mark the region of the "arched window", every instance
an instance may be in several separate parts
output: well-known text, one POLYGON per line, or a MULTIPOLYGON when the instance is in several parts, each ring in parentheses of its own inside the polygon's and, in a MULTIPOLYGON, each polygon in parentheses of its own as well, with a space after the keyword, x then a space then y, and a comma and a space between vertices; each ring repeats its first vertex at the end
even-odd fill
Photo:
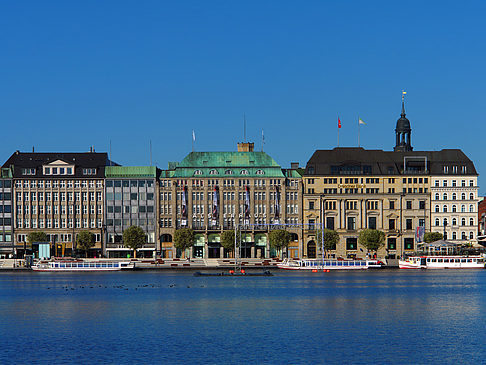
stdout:
POLYGON ((435 196, 435 200, 439 200, 440 198, 440 197, 439 193, 436 193, 435 196))
POLYGON ((462 218, 461 221, 461 226, 465 226, 466 225, 466 221, 465 218, 462 218))
POLYGON ((465 205, 461 205, 461 212, 466 212, 466 210, 465 205))
POLYGON ((435 222, 435 226, 439 226, 440 225, 440 221, 439 218, 436 218, 435 222))
POLYGON ((443 212, 447 212, 447 205, 443 205, 443 212))
POLYGON ((457 209, 456 205, 452 205, 452 212, 456 212, 457 210, 457 209))
POLYGON ((444 218, 443 221, 443 225, 446 226, 448 225, 448 221, 447 218, 444 218))
POLYGON ((447 193, 443 193, 443 200, 447 200, 447 193))
POLYGON ((472 193, 470 193, 469 198, 470 200, 474 200, 474 194, 472 193))
POLYGON ((452 200, 456 200, 457 198, 457 197, 456 193, 452 193, 452 200))
POLYGON ((217 170, 213 169, 209 171, 209 174, 212 175, 218 175, 219 174, 217 170))
POLYGON ((440 210, 439 205, 435 205, 435 212, 439 212, 440 210))
POLYGON ((474 212, 474 205, 470 205, 469 208, 469 212, 474 212))
POLYGON ((470 218, 470 223, 469 224, 470 226, 474 226, 474 218, 470 218))
POLYGON ((457 223, 457 222, 456 218, 453 218, 452 220, 452 224, 454 227, 457 223))
POLYGON ((256 173, 256 175, 264 175, 264 171, 262 170, 257 170, 256 173))
POLYGON ((452 239, 455 240, 456 240, 457 236, 456 232, 453 232, 452 235, 452 239))
POLYGON ((202 175, 202 171, 200 170, 195 170, 194 173, 194 175, 202 175))
POLYGON ((461 200, 465 200, 466 199, 466 195, 467 194, 463 193, 461 195, 461 200))
POLYGON ((231 170, 226 170, 225 173, 225 175, 232 175, 233 173, 233 171, 231 170))
POLYGON ((467 239, 466 234, 465 232, 462 232, 462 237, 460 237, 464 240, 466 240, 467 239))
POLYGON ((240 175, 249 175, 249 174, 248 170, 241 170, 240 173, 240 175))
POLYGON ((471 240, 474 239, 474 232, 471 231, 469 235, 469 237, 471 240))

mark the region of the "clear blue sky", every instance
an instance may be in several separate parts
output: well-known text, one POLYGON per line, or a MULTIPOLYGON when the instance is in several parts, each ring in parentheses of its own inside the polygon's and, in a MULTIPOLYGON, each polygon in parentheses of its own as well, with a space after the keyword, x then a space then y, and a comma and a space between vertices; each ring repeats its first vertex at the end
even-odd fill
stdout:
POLYGON ((265 150, 284 167, 295 161, 305 164, 315 150, 334 148, 337 142, 337 115, 342 119, 341 146, 357 146, 357 115, 368 123, 360 129, 362 147, 390 150, 394 145, 394 128, 400 113, 401 89, 407 90, 407 114, 412 126, 412 143, 415 150, 436 150, 444 148, 460 148, 473 160, 480 174, 486 171, 482 148, 484 141, 486 107, 484 102, 486 54, 484 21, 485 1, 173 1, 3 1, 0 6, 0 116, 3 128, 0 160, 5 161, 14 150, 30 151, 34 145, 37 151, 88 151, 91 144, 99 151, 108 151, 111 139, 113 160, 125 165, 149 164, 149 140, 153 146, 153 162, 165 169, 168 161, 180 161, 191 149, 192 129, 196 131, 196 151, 236 150, 236 142, 243 140, 243 112, 247 117, 247 137, 261 149, 261 129, 265 131, 265 150))

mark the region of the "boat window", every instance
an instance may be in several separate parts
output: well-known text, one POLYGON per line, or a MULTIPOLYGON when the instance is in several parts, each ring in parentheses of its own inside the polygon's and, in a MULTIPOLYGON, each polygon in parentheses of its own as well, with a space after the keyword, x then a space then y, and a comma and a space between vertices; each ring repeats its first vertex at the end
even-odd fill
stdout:
POLYGON ((444 259, 444 263, 449 263, 449 259, 444 259))
POLYGON ((458 263, 461 261, 459 259, 455 259, 455 262, 458 263))
POLYGON ((347 262, 345 262, 344 261, 343 266, 348 266, 349 263, 347 262))
POLYGON ((430 262, 430 258, 427 258, 427 262, 430 262))
POLYGON ((65 264, 60 264, 60 267, 63 268, 65 267, 65 264))
POLYGON ((91 267, 95 267, 95 264, 94 263, 90 263, 89 266, 91 267))
POLYGON ((59 267, 59 264, 56 263, 54 266, 57 268, 59 267))
POLYGON ((354 266, 355 264, 355 262, 353 261, 351 262, 349 262, 349 266, 354 266))
POLYGON ((96 267, 99 268, 101 267, 101 264, 96 264, 96 267))
POLYGON ((461 262, 466 262, 466 259, 461 259, 461 262))
POLYGON ((66 265, 66 268, 70 268, 71 266, 70 262, 69 264, 68 262, 66 265))
POLYGON ((108 263, 108 267, 113 267, 113 264, 112 263, 108 263))
POLYGON ((332 266, 336 266, 336 262, 332 262, 331 265, 332 266))
POLYGON ((443 261, 443 259, 439 259, 441 258, 437 259, 437 262, 442 263, 443 261))
POLYGON ((337 264, 339 265, 337 266, 343 266, 343 264, 340 260, 337 264))
POLYGON ((104 263, 103 262, 102 267, 106 268, 107 266, 108 265, 104 263))
POLYGON ((472 262, 472 259, 467 259, 467 262, 470 263, 472 262))

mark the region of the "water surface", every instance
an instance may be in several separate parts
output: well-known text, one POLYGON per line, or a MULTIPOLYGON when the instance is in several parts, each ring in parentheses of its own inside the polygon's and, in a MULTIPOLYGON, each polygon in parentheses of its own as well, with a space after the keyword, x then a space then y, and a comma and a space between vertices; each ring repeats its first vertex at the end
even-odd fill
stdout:
POLYGON ((385 271, 313 273, 275 271, 275 277, 193 277, 191 272, 158 271, 102 273, 0 273, 0 332, 3 346, 0 352, 0 363, 93 363, 150 363, 211 364, 286 363, 297 364, 320 363, 338 364, 347 363, 365 364, 374 363, 486 363, 486 352, 483 345, 486 329, 486 271, 412 271, 384 270, 385 271))

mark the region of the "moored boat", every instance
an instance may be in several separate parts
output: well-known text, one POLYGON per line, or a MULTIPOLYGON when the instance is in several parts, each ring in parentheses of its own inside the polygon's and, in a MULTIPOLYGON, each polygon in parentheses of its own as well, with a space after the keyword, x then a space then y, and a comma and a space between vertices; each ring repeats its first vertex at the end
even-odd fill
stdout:
POLYGON ((361 270, 375 268, 381 268, 385 265, 382 261, 366 259, 362 260, 355 260, 347 259, 343 260, 331 259, 285 259, 277 265, 278 268, 290 270, 361 270))
POLYGON ((114 271, 135 269, 134 263, 129 261, 93 261, 71 260, 55 260, 53 261, 40 261, 32 266, 32 270, 37 271, 63 272, 70 271, 82 272, 93 271, 114 271))
POLYGON ((402 269, 480 269, 485 268, 485 261, 483 256, 479 255, 468 256, 462 255, 455 255, 451 256, 447 255, 435 255, 433 256, 411 256, 399 261, 399 268, 402 269))

